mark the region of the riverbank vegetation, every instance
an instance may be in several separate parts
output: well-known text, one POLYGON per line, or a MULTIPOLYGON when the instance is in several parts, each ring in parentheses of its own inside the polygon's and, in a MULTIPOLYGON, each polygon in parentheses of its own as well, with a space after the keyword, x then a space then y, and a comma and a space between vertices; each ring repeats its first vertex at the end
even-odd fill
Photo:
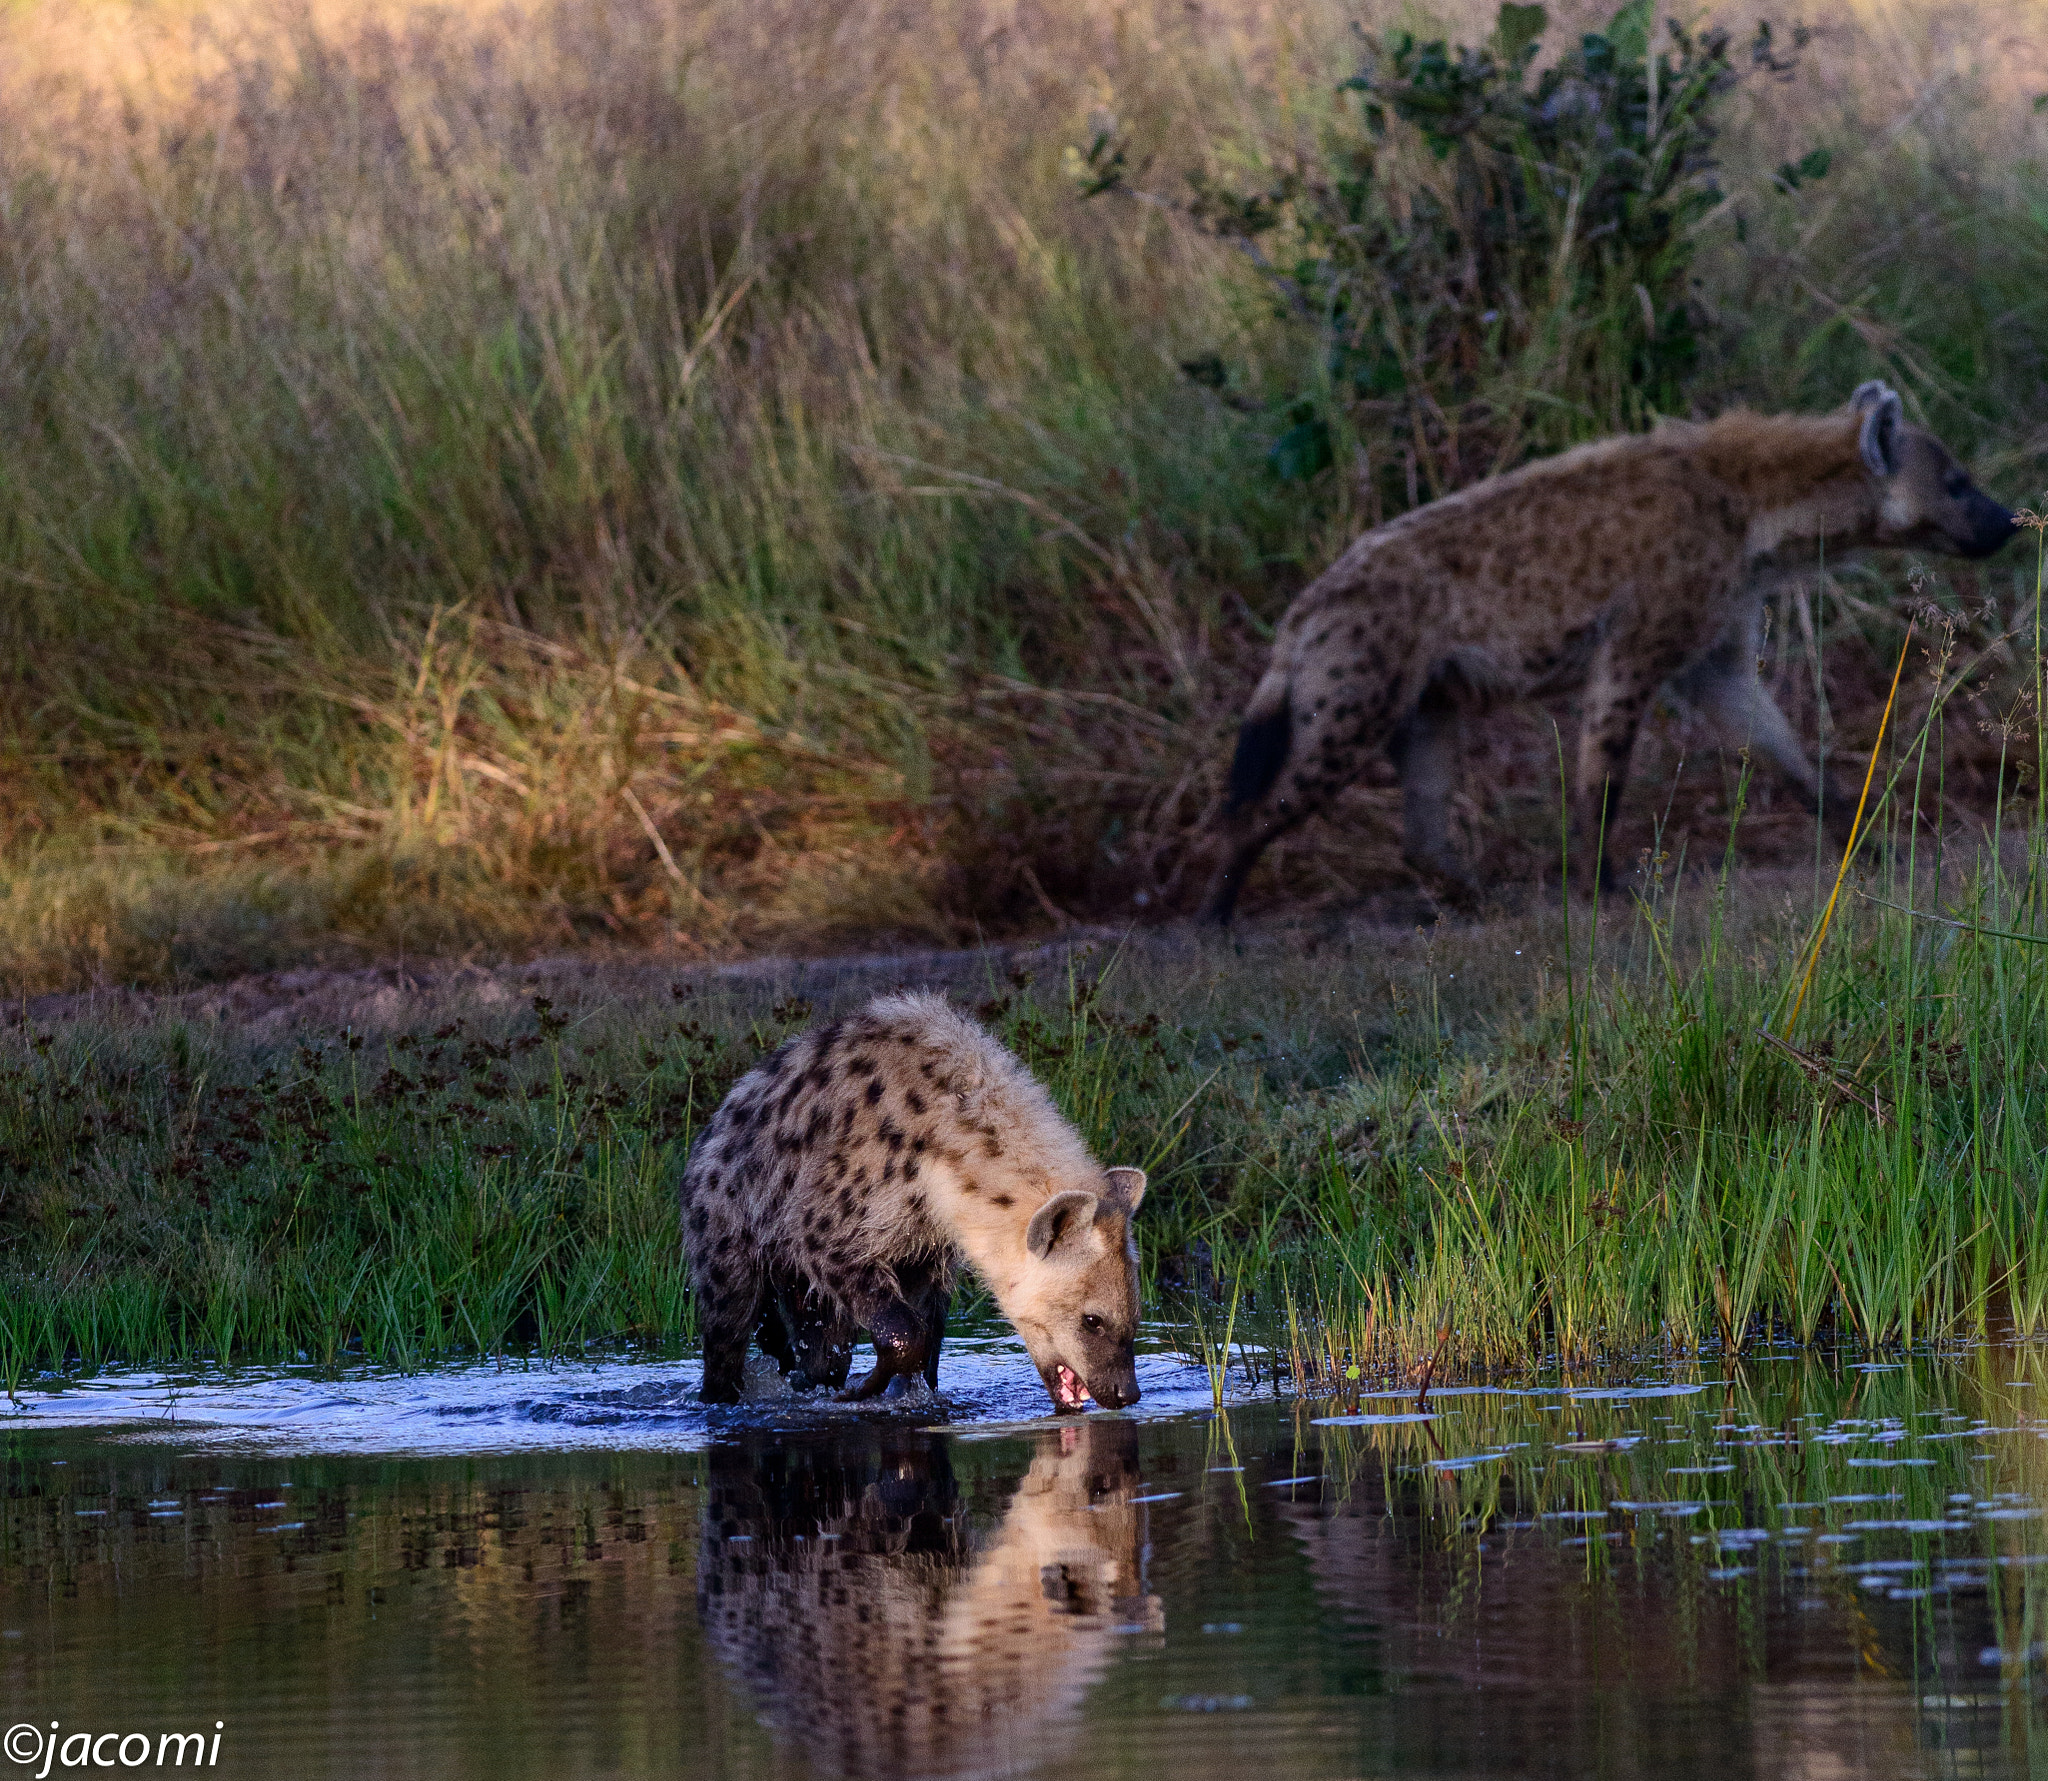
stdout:
POLYGON ((712 970, 732 954, 1099 928, 1097 951, 922 960, 1039 1068, 1103 1155, 1151 1169, 1144 1252, 1154 1303, 1212 1356, 1253 1328, 1299 1378, 1518 1367, 1791 1336, 1884 1346, 2048 1320, 2048 1033, 2038 532, 1989 564, 1824 565, 1773 603, 1766 672, 1800 732, 1873 772, 1870 836, 1838 901, 1812 820, 1666 712, 1646 739, 1605 906, 1556 909, 1558 711, 1509 713, 1476 736, 1458 826, 1505 903, 1482 926, 1424 926, 1400 864, 1390 781, 1276 850, 1237 943, 1121 925, 1171 912, 1271 621, 1358 527, 1515 458, 1679 407, 1826 407, 1884 375, 2006 501, 2037 506, 2048 387, 2048 84, 2026 4, 1869 4, 1770 35, 1665 32, 1654 7, 1446 9, 1440 34, 1317 8, 534 3, 511 13, 343 4, 290 14, 32 4, 0 17, 0 659, 0 986, 0 1379, 143 1359, 392 1364, 691 1338, 672 1187, 688 1138, 761 1048, 893 968, 712 970), (189 994, 32 1006, 34 992, 363 962, 397 963, 389 993, 336 1017, 211 1018, 189 994))
MULTIPOLYGON (((509 11, 339 1, 305 10, 33 0, 0 18, 0 666, 0 983, 13 990, 229 976, 289 962, 656 945, 687 959, 870 939, 943 941, 1171 909, 1269 625, 1359 525, 1515 457, 1679 407, 1825 407, 1884 375, 2009 503, 2035 500, 2048 386, 2042 51, 2025 0, 1869 0, 1761 39, 1749 14, 1674 44, 1655 8, 1446 6, 1435 29, 1395 8, 1318 7, 698 4, 537 0, 509 11), (1476 284, 1454 252, 1468 210, 1489 230, 1476 284), (1564 190, 1498 175, 1555 155, 1564 190)), ((2003 796, 1997 740, 2028 569, 1827 573, 1778 609, 1772 682, 1799 727, 1851 755, 1869 746, 1908 603, 1937 603, 1969 668, 1934 743, 1943 796, 1981 816, 2003 796)), ((1496 878, 1528 881, 1550 860, 1547 720, 1531 713, 1490 728, 1458 820, 1496 878)), ((1401 883, 1391 786, 1375 783, 1278 855, 1256 900, 1298 909, 1401 883)), ((1736 778, 1673 717, 1649 741, 1624 849, 1663 829, 1719 849, 1736 778)), ((1811 826, 1760 785, 1742 826, 1750 858, 1805 858, 1811 826)))
MULTIPOLYGON (((1248 1339, 1280 1358, 1232 1362, 1301 1382, 1514 1370, 1547 1360, 1602 1367, 1657 1349, 1736 1348, 1773 1336, 1871 1347, 2048 1327, 2048 877, 2040 853, 1936 871, 1925 859, 1854 880, 1824 934, 1811 879, 1678 878, 1632 906, 1537 912, 1484 926, 1396 931, 1323 923, 1220 944, 1134 939, 1043 951, 1026 967, 986 953, 926 965, 1032 1062, 1102 1155, 1152 1171, 1142 1236, 1149 1300, 1193 1353, 1248 1339)), ((268 1032, 149 1007, 11 1027, 0 1040, 0 1377, 148 1359, 421 1363, 449 1354, 561 1354, 596 1344, 688 1344, 694 1324, 676 1229, 674 1182, 690 1137, 738 1073, 782 1034, 888 979, 819 969, 805 977, 497 979, 392 998, 362 1026, 268 1032)))

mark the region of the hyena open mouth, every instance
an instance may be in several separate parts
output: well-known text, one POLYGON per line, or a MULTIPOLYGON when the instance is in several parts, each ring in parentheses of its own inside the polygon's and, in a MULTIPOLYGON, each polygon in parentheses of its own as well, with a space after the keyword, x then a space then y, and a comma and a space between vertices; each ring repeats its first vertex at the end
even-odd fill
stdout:
POLYGON ((1060 1408, 1082 1409, 1090 1394, 1086 1383, 1069 1367, 1062 1363, 1057 1368, 1056 1395, 1060 1408))

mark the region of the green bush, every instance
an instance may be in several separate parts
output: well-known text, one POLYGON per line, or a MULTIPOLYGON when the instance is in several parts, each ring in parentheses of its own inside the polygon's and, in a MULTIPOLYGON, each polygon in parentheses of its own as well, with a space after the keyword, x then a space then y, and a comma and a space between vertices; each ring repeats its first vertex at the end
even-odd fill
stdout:
MULTIPOLYGON (((1181 211, 1198 228, 1247 250, 1284 314, 1324 341, 1322 387, 1283 397, 1286 421, 1268 461, 1284 480, 1306 479, 1331 466, 1346 432, 1359 450, 1371 506, 1400 508, 1580 438, 1641 427, 1657 414, 1682 411, 1710 322, 1693 278, 1697 222, 1721 200, 1714 151, 1726 96, 1739 79, 1725 30, 1695 35, 1670 20, 1668 48, 1652 46, 1650 0, 1635 0, 1538 73, 1545 8, 1509 2, 1484 47, 1361 32, 1364 55, 1320 141, 1251 190, 1198 171, 1181 211)), ((1085 157, 1091 194, 1126 186, 1128 147, 1101 135, 1085 157)), ((1790 74, 1764 24, 1749 51, 1753 70, 1790 74)), ((1185 365, 1195 380, 1226 390, 1230 373, 1218 354, 1185 365)), ((1824 152, 1790 169, 1795 183, 1826 174, 1824 152)))

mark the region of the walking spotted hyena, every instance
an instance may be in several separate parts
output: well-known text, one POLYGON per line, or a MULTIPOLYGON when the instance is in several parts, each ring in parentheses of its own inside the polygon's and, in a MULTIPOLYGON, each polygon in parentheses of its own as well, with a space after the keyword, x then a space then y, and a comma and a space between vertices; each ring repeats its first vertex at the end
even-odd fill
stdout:
POLYGON ((680 1185, 684 1238, 703 1331, 705 1401, 737 1402, 749 1334, 758 1334, 763 1350, 810 1384, 844 1385, 856 1331, 871 1333, 878 1364, 847 1396, 864 1399, 919 1373, 934 1387, 954 1276, 963 1257, 985 1279, 1000 1309, 1020 1333, 1058 1410, 1078 1410, 1088 1395, 1107 1408, 1138 1401, 1133 1346, 1139 1311, 1137 1256, 1130 1226, 1146 1188, 1141 1169, 1101 1167, 1025 1066, 978 1025, 932 994, 895 994, 788 1041, 735 1085, 692 1152, 680 1185))
POLYGON ((1588 445, 1464 489, 1363 535, 1290 605, 1239 734, 1204 915, 1227 923, 1248 872, 1270 842, 1328 805, 1378 747, 1390 750, 1402 780, 1407 859, 1430 883, 1468 899, 1477 888, 1448 843, 1446 815, 1464 716, 1504 702, 1583 692, 1575 813, 1582 861, 1600 862, 1606 821, 1624 782, 1639 726, 1658 688, 1667 681, 1734 746, 1756 745, 1809 801, 1846 823, 1849 804, 1817 772, 1756 675, 1762 597, 1773 576, 1862 548, 1915 548, 1975 558, 1995 553, 2015 532, 2014 516, 1979 490, 1937 439, 1904 423, 1899 395, 1877 381, 1859 386, 1845 410, 1826 416, 1763 416, 1744 411, 1588 445))

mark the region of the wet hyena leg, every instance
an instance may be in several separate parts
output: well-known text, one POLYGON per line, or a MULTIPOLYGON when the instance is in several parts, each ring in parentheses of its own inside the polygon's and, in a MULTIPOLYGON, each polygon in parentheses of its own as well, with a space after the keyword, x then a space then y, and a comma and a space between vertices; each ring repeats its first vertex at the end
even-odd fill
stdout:
POLYGON ((1854 819, 1854 799, 1828 775, 1818 769, 1757 675, 1758 617, 1754 613, 1736 625, 1673 681, 1673 691, 1712 725, 1726 748, 1758 752, 1775 766, 1809 809, 1819 812, 1838 841, 1846 842, 1854 819))
POLYGON ((728 1249, 724 1255, 713 1255, 700 1274, 693 1271, 701 1317, 703 1360, 702 1400, 707 1403, 737 1403, 743 1394, 745 1359, 750 1337, 758 1323, 763 1283, 760 1265, 737 1249, 728 1249))
POLYGON ((1432 687, 1391 739, 1387 748, 1402 782, 1405 859, 1430 887, 1453 903, 1468 906, 1478 901, 1481 886, 1451 846, 1448 829, 1448 805, 1457 780, 1462 738, 1462 716, 1456 701, 1444 692, 1432 687))
POLYGON ((795 1271, 775 1270, 768 1277, 755 1335, 762 1352, 775 1360, 786 1377, 796 1375, 807 1386, 827 1385, 835 1389, 843 1385, 850 1367, 853 1333, 850 1323, 830 1305, 805 1276, 795 1271))
POLYGON ((926 1344, 924 1376, 929 1387, 936 1390, 940 1357, 950 1305, 950 1291, 935 1285, 926 1292, 921 1308, 924 1321, 926 1344))
POLYGON ((807 1284, 794 1310, 794 1338, 798 1372, 809 1386, 827 1386, 836 1391, 844 1385, 850 1369, 854 1332, 850 1322, 807 1284))
POLYGON ((839 1394, 844 1401, 860 1401, 880 1395, 895 1377, 910 1379, 936 1368, 929 1321, 922 1302, 914 1306, 892 1293, 865 1319, 877 1354, 876 1366, 863 1380, 839 1394))
POLYGON ((755 1341, 763 1353, 775 1361, 786 1376, 799 1366, 796 1339, 796 1315, 793 1304, 800 1302, 805 1282, 777 1272, 771 1274, 765 1286, 755 1331, 755 1341))

